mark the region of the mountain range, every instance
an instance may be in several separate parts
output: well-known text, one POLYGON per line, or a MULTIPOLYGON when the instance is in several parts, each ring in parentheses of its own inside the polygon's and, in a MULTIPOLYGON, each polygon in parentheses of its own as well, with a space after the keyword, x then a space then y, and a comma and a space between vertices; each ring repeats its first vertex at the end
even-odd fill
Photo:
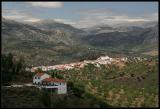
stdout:
POLYGON ((150 52, 154 50, 158 51, 158 22, 151 22, 134 24, 126 24, 112 25, 114 26, 108 25, 98 25, 90 28, 86 28, 80 29, 67 24, 60 23, 53 20, 45 20, 33 23, 24 23, 2 18, 2 53, 7 53, 11 52, 17 56, 21 56, 25 57, 26 61, 29 65, 50 65, 71 62, 78 60, 84 56, 92 54, 96 54, 100 55, 105 54, 119 54, 119 53, 127 55, 134 54, 138 54, 136 55, 142 54, 145 52, 150 52))

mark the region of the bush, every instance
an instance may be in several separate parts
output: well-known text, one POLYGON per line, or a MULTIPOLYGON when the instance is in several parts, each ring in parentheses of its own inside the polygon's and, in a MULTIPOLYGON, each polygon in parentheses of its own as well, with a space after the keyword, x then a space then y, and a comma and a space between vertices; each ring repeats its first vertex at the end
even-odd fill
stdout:
POLYGON ((73 88, 73 90, 74 94, 79 97, 82 98, 83 98, 83 95, 85 91, 84 89, 85 89, 84 85, 80 84, 79 84, 77 85, 73 88))
POLYGON ((41 100, 44 105, 44 106, 49 107, 51 107, 51 100, 49 92, 48 92, 44 90, 42 91, 41 100))

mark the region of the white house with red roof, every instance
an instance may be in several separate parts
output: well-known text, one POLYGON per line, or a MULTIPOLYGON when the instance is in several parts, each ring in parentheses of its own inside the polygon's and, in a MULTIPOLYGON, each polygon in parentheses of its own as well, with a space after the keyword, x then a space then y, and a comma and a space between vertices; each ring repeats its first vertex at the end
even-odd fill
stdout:
POLYGON ((33 80, 33 84, 37 85, 41 85, 42 80, 46 79, 44 78, 49 78, 51 76, 45 73, 36 73, 38 74, 34 75, 33 80))
POLYGON ((58 94, 66 94, 67 92, 67 85, 66 81, 62 79, 53 78, 49 77, 51 76, 45 73, 37 73, 33 78, 33 84, 37 85, 40 89, 46 89, 51 90, 58 94))

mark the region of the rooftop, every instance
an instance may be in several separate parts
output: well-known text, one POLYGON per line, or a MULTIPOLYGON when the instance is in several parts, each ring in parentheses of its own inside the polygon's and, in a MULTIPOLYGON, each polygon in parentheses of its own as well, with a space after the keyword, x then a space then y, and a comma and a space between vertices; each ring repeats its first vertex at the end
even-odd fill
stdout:
POLYGON ((38 74, 34 75, 40 77, 45 74, 43 73, 37 73, 38 74))

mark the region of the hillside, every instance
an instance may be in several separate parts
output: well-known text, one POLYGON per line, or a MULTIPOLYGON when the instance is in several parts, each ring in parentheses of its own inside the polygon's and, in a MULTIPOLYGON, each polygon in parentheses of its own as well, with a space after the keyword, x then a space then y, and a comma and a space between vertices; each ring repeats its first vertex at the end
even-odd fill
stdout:
POLYGON ((67 24, 60 23, 50 20, 46 20, 35 23, 30 23, 26 24, 2 18, 2 53, 7 53, 11 52, 17 56, 23 56, 26 60, 27 65, 52 65, 71 62, 78 61, 85 57, 89 57, 94 54, 98 56, 105 54, 110 55, 120 55, 118 54, 125 55, 149 55, 143 53, 147 52, 151 52, 152 49, 157 50, 158 48, 158 25, 146 27, 147 28, 135 26, 113 27, 107 26, 109 25, 96 26, 92 28, 84 29, 78 29, 71 26, 67 24))
MULTIPOLYGON (((82 68, 75 68, 68 70, 53 70, 43 72, 47 73, 55 78, 59 78, 64 79, 67 83, 67 95, 58 95, 56 94, 43 92, 43 90, 39 90, 33 86, 29 87, 26 86, 22 87, 7 87, 3 86, 2 91, 2 107, 40 107, 38 106, 45 107, 57 107, 55 108, 62 107, 98 107, 102 108, 113 107, 158 107, 158 61, 154 59, 144 60, 140 60, 132 58, 129 58, 127 62, 124 61, 116 62, 113 64, 109 64, 97 66, 93 64, 89 64, 82 68)), ((19 68, 23 63, 16 62, 11 59, 11 55, 2 57, 4 63, 11 63, 9 64, 3 64, 2 69, 3 67, 2 78, 4 83, 8 82, 3 80, 9 80, 9 84, 19 83, 23 85, 26 79, 29 82, 33 82, 29 80, 31 80, 34 74, 30 72, 24 71, 23 67, 19 68), (14 72, 18 68, 18 72, 14 72)))
MULTIPOLYGON (((51 73, 56 73, 62 76, 67 79, 68 82, 72 82, 73 83, 75 87, 79 88, 84 91, 84 92, 89 93, 95 97, 114 107, 157 107, 158 105, 158 72, 158 64, 159 63, 154 60, 149 62, 150 61, 141 61, 131 60, 128 62, 124 63, 124 67, 120 67, 116 65, 102 65, 99 67, 94 66, 93 64, 89 64, 89 65, 81 69, 74 69, 62 71, 54 72, 51 73)), ((86 94, 82 92, 82 96, 86 97, 86 94)))
POLYGON ((78 43, 76 39, 71 33, 60 30, 54 30, 50 31, 46 30, 42 30, 27 24, 23 24, 18 22, 13 21, 4 19, 2 19, 2 53, 6 53, 11 52, 15 54, 16 55, 22 56, 26 59, 27 63, 34 64, 32 65, 51 64, 56 64, 59 62, 63 63, 63 61, 70 61, 70 60, 74 61, 74 56, 75 58, 78 56, 84 53, 89 49, 87 48, 82 46, 78 46, 80 45, 80 40, 78 43))
POLYGON ((124 50, 124 49, 126 50, 135 51, 133 50, 138 49, 137 51, 141 52, 142 48, 144 51, 148 51, 154 48, 157 49, 158 49, 158 25, 152 26, 154 27, 149 27, 145 28, 133 26, 123 27, 115 27, 117 28, 110 27, 107 25, 106 27, 104 26, 97 27, 92 30, 89 30, 93 33, 92 31, 97 32, 88 36, 83 38, 84 41, 86 41, 92 45, 96 47, 109 48, 114 48, 124 50), (107 27, 107 31, 106 29, 107 27))
POLYGON ((42 108, 69 108, 74 107, 72 108, 77 108, 92 107, 90 108, 104 107, 104 104, 105 106, 105 107, 109 107, 109 105, 106 105, 101 101, 100 101, 95 98, 91 96, 93 95, 87 96, 85 98, 81 98, 71 93, 69 93, 66 95, 52 95, 45 92, 41 90, 41 91, 34 87, 23 87, 21 88, 3 88, 2 93, 2 107, 7 108, 18 108, 22 107, 33 108, 41 107, 42 108), (7 91, 8 93, 6 94, 5 92, 7 91))
POLYGON ((43 20, 38 22, 32 23, 28 23, 28 24, 40 29, 45 30, 53 31, 51 30, 55 31, 53 30, 59 30, 67 32, 74 34, 83 34, 86 32, 80 29, 75 28, 72 26, 68 24, 60 23, 53 20, 43 20))

